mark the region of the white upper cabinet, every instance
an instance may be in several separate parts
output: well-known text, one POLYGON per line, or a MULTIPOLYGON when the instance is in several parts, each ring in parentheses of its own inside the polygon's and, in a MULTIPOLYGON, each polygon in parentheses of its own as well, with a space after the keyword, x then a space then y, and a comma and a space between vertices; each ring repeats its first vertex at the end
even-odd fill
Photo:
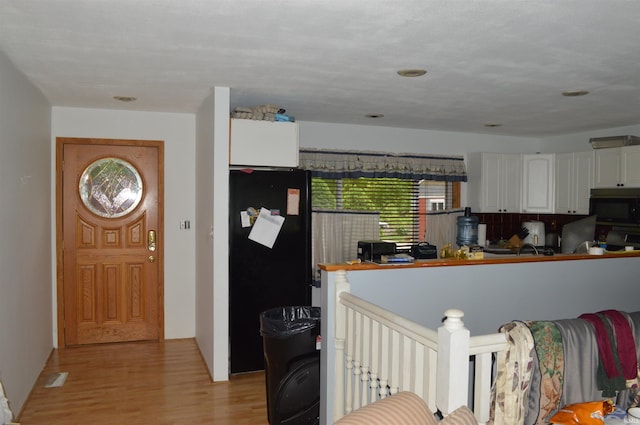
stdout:
POLYGON ((502 212, 511 212, 515 213, 520 211, 521 207, 521 192, 522 170, 522 162, 520 154, 502 154, 502 165, 501 163, 502 173, 501 179, 502 181, 501 200, 502 212))
POLYGON ((490 213, 497 212, 516 213, 520 212, 521 170, 521 154, 479 153, 471 153, 469 157, 469 168, 468 172, 469 188, 468 195, 469 205, 474 212, 483 212, 490 213))
POLYGON ((591 150, 590 152, 584 152, 556 154, 555 163, 555 212, 559 214, 576 214, 585 215, 589 213, 589 202, 590 192, 593 182, 593 171, 594 155, 591 150))
POLYGON ((640 187, 640 145, 612 148, 595 149, 595 171, 594 187, 599 188, 630 187, 640 187))
POLYGON ((594 181, 594 188, 606 188, 615 187, 620 185, 620 166, 621 148, 605 148, 595 150, 594 169, 595 174, 594 181))
POLYGON ((554 164, 555 154, 527 154, 522 156, 522 213, 554 213, 554 179, 555 169, 554 164))
POLYGON ((230 165, 280 167, 299 167, 299 149, 298 124, 294 122, 277 122, 243 119, 231 119, 230 136, 230 165))
POLYGON ((635 146, 629 146, 622 148, 622 153, 621 160, 622 170, 621 175, 622 179, 622 183, 626 187, 640 187, 640 144, 635 146))

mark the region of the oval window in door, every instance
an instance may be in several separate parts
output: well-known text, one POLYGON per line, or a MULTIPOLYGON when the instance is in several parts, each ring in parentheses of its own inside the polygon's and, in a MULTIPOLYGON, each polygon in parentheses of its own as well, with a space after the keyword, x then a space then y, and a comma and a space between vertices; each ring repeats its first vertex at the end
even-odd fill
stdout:
POLYGON ((142 179, 137 169, 127 161, 113 157, 100 159, 90 164, 82 173, 79 183, 79 194, 84 205, 93 213, 103 218, 115 218, 123 216, 134 210, 142 200, 143 188, 142 179))

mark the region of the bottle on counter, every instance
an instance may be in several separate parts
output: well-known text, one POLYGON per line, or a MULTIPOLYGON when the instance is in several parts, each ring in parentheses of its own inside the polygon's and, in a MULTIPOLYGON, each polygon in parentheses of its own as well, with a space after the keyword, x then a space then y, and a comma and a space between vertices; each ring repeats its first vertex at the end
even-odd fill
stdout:
POLYGON ((598 246, 601 248, 606 249, 607 245, 607 237, 604 230, 600 233, 598 240, 598 246))
POLYGON ((479 217, 471 215, 471 209, 467 206, 463 216, 457 217, 457 233, 456 242, 459 247, 477 245, 478 243, 478 229, 479 217))

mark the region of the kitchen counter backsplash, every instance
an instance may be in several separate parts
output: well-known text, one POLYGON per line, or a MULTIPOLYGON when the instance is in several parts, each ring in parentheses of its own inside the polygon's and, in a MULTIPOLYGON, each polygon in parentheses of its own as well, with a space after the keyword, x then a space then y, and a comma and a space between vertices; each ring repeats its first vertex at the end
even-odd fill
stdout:
MULTIPOLYGON (((518 234, 523 222, 528 221, 540 221, 545 223, 545 233, 554 233, 561 234, 562 226, 567 223, 586 217, 586 215, 550 214, 498 213, 471 213, 479 218, 479 223, 485 223, 487 226, 486 235, 488 240, 495 242, 501 239, 508 239, 515 234, 518 234)), ((599 225, 596 229, 596 236, 602 231, 608 232, 610 229, 606 228, 602 229, 599 225)))

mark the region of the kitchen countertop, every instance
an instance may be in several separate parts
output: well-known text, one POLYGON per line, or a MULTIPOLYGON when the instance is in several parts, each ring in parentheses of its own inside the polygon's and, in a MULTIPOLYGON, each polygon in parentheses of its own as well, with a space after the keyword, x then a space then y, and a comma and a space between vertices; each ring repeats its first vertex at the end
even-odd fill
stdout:
POLYGON ((498 254, 484 253, 484 258, 471 260, 465 259, 446 258, 444 259, 416 260, 412 263, 400 264, 380 264, 369 262, 364 262, 353 264, 344 263, 328 264, 319 264, 320 270, 329 271, 346 270, 348 271, 377 269, 382 270, 393 268, 412 268, 435 267, 462 266, 474 266, 488 264, 499 264, 524 263, 566 261, 581 260, 596 260, 606 258, 617 258, 640 257, 640 250, 634 250, 632 251, 607 251, 602 255, 578 254, 567 254, 557 253, 553 256, 537 255, 528 254, 519 256, 512 254, 498 254))

